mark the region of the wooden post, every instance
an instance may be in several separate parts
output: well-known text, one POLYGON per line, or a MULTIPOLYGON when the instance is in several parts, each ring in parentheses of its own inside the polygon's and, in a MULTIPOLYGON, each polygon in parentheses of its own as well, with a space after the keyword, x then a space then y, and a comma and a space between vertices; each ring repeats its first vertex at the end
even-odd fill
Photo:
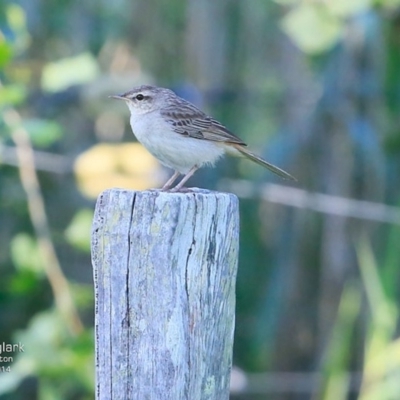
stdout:
POLYGON ((157 191, 138 192, 114 189, 102 193, 97 202, 92 235, 92 261, 94 269, 95 295, 96 374, 96 400, 223 400, 229 398, 229 386, 232 357, 239 227, 237 198, 233 195, 196 189, 186 193, 168 193, 157 191))

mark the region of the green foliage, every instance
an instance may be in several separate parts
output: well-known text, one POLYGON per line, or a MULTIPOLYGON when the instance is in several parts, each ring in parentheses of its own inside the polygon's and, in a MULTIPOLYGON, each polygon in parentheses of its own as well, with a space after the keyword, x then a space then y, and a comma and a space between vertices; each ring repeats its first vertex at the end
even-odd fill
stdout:
POLYGON ((8 284, 8 293, 16 297, 26 297, 34 294, 37 290, 39 282, 39 276, 36 272, 31 269, 20 269, 10 280, 8 284))
MULTIPOLYGON (((86 2, 52 0, 40 9, 34 1, 30 6, 29 24, 33 32, 28 32, 26 10, 9 0, 0 6, 0 156, 5 163, 3 148, 12 146, 13 127, 6 129, 2 113, 10 109, 17 110, 33 145, 38 168, 46 164, 45 172, 37 171, 50 221, 51 232, 64 272, 78 281, 90 282, 90 235, 93 206, 81 197, 70 174, 50 174, 48 155, 69 160, 94 143, 99 132, 109 130, 111 138, 115 119, 121 127, 128 121, 115 116, 105 95, 125 90, 142 80, 170 86, 186 82, 199 88, 211 113, 222 109, 221 120, 262 150, 266 141, 281 129, 283 133, 269 154, 286 161, 305 178, 298 183, 302 190, 347 191, 343 195, 364 198, 370 189, 377 200, 395 202, 400 141, 398 118, 400 110, 400 58, 397 14, 400 0, 294 0, 221 2, 176 0, 159 2, 86 2), (331 137, 336 135, 330 126, 339 125, 341 135, 354 122, 340 118, 347 113, 355 117, 382 121, 376 130, 377 142, 384 141, 393 158, 389 161, 368 154, 364 161, 350 160, 356 167, 336 177, 331 137), (394 171, 392 176, 372 182, 374 174, 362 174, 363 163, 394 171), (370 37, 354 35, 353 26, 372 26, 370 18, 365 25, 356 25, 367 16, 378 22, 370 37), (313 70, 314 55, 325 54, 330 70, 313 70), (279 31, 280 27, 300 50, 294 53, 279 31), (322 152, 325 161, 316 166, 314 155, 322 152), (327 59, 334 53, 341 53, 339 58, 327 59), (358 176, 347 181, 346 174, 358 176)), ((352 279, 340 287, 341 298, 329 344, 324 350, 314 344, 328 340, 317 336, 318 326, 334 315, 317 315, 323 299, 321 280, 327 279, 329 286, 340 273, 326 270, 321 256, 334 234, 321 232, 326 218, 301 210, 297 212, 253 198, 241 201, 241 247, 237 291, 237 319, 234 362, 248 370, 310 371, 321 359, 323 379, 319 393, 324 400, 346 399, 349 382, 347 372, 362 369, 364 378, 361 399, 398 399, 400 344, 395 332, 399 321, 399 227, 379 226, 373 237, 374 251, 365 239, 356 243, 361 280, 354 279, 353 257, 340 253, 346 239, 335 247, 352 279), (367 298, 369 313, 363 312, 367 298)), ((24 341, 26 352, 16 355, 11 373, 0 374, 0 392, 15 400, 25 376, 35 377, 39 388, 37 399, 93 399, 93 332, 91 327, 73 336, 56 310, 39 251, 37 237, 25 232, 33 232, 14 156, 9 165, 0 164, 0 276, 0 340, 24 341)), ((68 283, 80 313, 92 315, 93 291, 90 284, 68 283)), ((236 171, 233 163, 219 164, 217 169, 204 172, 215 181, 223 176, 254 176, 248 163, 243 162, 236 171)), ((339 143, 344 147, 350 142, 360 158, 366 132, 356 130, 339 143)), ((104 156, 88 164, 103 182, 104 156)), ((347 220, 353 235, 361 226, 347 220)), ((137 166, 139 160, 129 152, 128 158, 137 166)), ((307 206, 313 199, 305 198, 300 206, 307 206)), ((368 223, 359 222, 366 231, 368 223)))
MULTIPOLYGON (((6 37, 0 30, 0 69, 4 68, 4 82, 0 86, 0 109, 22 105, 25 101, 27 97, 27 89, 23 82, 18 82, 18 75, 13 74, 13 69, 9 67, 14 57, 24 52, 29 44, 29 35, 27 30, 25 12, 21 7, 13 3, 9 3, 5 8, 5 14, 7 27, 13 34, 10 41, 6 41, 6 37)), ((26 118, 23 122, 23 126, 27 130, 34 145, 41 147, 48 147, 53 144, 62 137, 62 133, 60 125, 54 121, 50 121, 43 118, 26 118)))
MULTIPOLYGON (((400 307, 393 292, 386 290, 384 286, 384 278, 391 267, 388 263, 383 268, 379 268, 374 256, 370 245, 364 237, 357 244, 357 253, 363 286, 369 305, 369 317, 364 359, 363 378, 359 400, 397 399, 400 388, 400 343, 396 336, 396 329, 399 323, 400 307)), ((360 310, 362 291, 358 285, 351 284, 346 286, 343 292, 339 308, 337 319, 323 369, 325 377, 319 398, 326 400, 347 400, 349 377, 347 371, 351 369, 350 363, 355 343, 354 333, 360 310)), ((397 251, 396 265, 399 265, 399 252, 397 251)))
POLYGON ((27 95, 27 90, 25 86, 17 83, 9 84, 5 86, 0 87, 0 107, 9 105, 13 106, 17 106, 23 103, 27 95))
POLYGON ((12 49, 12 47, 6 42, 5 42, 4 38, 1 34, 1 31, 0 34, 0 68, 4 67, 10 60, 11 59, 13 54, 12 49))
MULTIPOLYGON (((0 373, 0 395, 7 394, 13 398, 12 392, 17 391, 26 377, 35 377, 39 388, 37 396, 40 400, 53 399, 92 399, 94 386, 93 331, 89 329, 73 333, 59 309, 48 303, 45 311, 38 309, 46 304, 46 300, 35 301, 36 296, 43 295, 37 287, 49 276, 44 267, 44 256, 48 256, 48 243, 38 246, 38 239, 26 232, 32 229, 31 222, 26 220, 27 210, 19 210, 14 216, 13 234, 9 238, 9 263, 16 268, 2 271, 3 291, 0 297, 0 305, 6 298, 8 302, 7 318, 0 312, 0 323, 8 322, 1 326, 0 343, 22 343, 24 351, 12 354, 13 361, 9 363, 10 370, 6 373, 0 373), (28 327, 10 334, 8 330, 15 318, 12 313, 26 315, 28 310, 19 309, 30 302, 29 309, 35 312, 23 321, 28 327), (15 233, 16 227, 20 233, 15 233)), ((56 118, 49 119, 34 111, 35 98, 27 102, 32 87, 26 85, 32 78, 31 60, 26 61, 27 53, 31 42, 27 27, 25 11, 19 6, 13 3, 7 3, 0 12, 0 112, 0 144, 12 145, 15 132, 23 129, 34 148, 49 148, 64 138, 64 132, 56 118), (9 115, 25 115, 20 122, 18 118, 6 120, 7 111, 9 115), (19 114, 19 109, 26 110, 19 114)), ((61 69, 51 66, 46 70, 51 72, 48 81, 57 80, 61 82, 78 83, 92 78, 96 71, 93 67, 93 61, 88 55, 78 58, 78 63, 69 65, 71 72, 67 68, 61 69), (78 76, 75 81, 71 79, 71 75, 78 76)), ((88 218, 83 210, 81 215, 67 231, 67 236, 74 245, 87 250, 89 241, 88 218), (80 232, 77 238, 70 237, 75 232, 80 232)), ((75 284, 72 287, 73 298, 82 310, 91 308, 93 304, 93 291, 91 286, 75 284)), ((0 176, 1 182, 12 182, 18 174, 8 174, 4 169, 0 176)), ((2 223, 7 223, 6 210, 1 209, 2 223)), ((31 186, 27 189, 32 191, 32 177, 25 177, 31 186)), ((3 198, 7 199, 7 191, 3 191, 3 198)), ((31 207, 37 207, 37 197, 31 207)), ((2 255, 2 263, 8 260, 2 255)), ((16 182, 15 186, 19 188, 20 184, 16 182)), ((15 197, 22 195, 20 191, 15 197)))
POLYGON ((282 20, 282 28, 298 47, 303 51, 309 54, 318 54, 332 49, 347 32, 348 22, 350 18, 363 12, 369 11, 375 5, 380 5, 388 10, 392 9, 400 4, 399 0, 347 0, 321 1, 295 0, 275 0, 276 2, 290 6, 290 9, 282 20))
POLYGON ((363 238, 357 246, 357 250, 360 268, 371 313, 371 317, 366 344, 363 377, 363 381, 361 389, 360 400, 397 399, 400 388, 400 353, 397 349, 399 346, 399 341, 396 337, 396 329, 399 323, 400 307, 395 297, 393 297, 385 289, 382 278, 385 274, 385 270, 381 272, 373 254, 369 243, 363 238))
POLYGON ((323 6, 317 5, 310 3, 304 3, 289 12, 282 21, 282 26, 284 30, 298 46, 299 48, 308 53, 316 53, 324 51, 332 47, 339 39, 342 33, 342 24, 340 20, 331 13, 323 6))
POLYGON ((74 300, 77 306, 81 310, 90 310, 91 312, 94 302, 94 293, 93 286, 90 284, 85 285, 83 284, 71 283, 71 288, 73 295, 74 300))
POLYGON ((93 56, 89 53, 82 53, 82 54, 72 57, 62 59, 58 61, 47 64, 43 70, 41 84, 43 89, 50 92, 56 92, 61 91, 73 85, 83 84, 93 80, 99 75, 98 65, 93 56))
POLYGON ((362 296, 360 288, 355 283, 348 283, 344 288, 339 306, 336 322, 333 330, 331 339, 325 356, 325 360, 322 370, 324 378, 319 398, 326 400, 346 400, 349 388, 350 379, 348 373, 352 355, 352 351, 355 335, 355 329, 356 323, 361 307, 361 300, 362 296))
POLYGON ((65 235, 68 242, 75 247, 83 251, 88 252, 90 251, 90 243, 91 229, 93 217, 93 211, 90 209, 80 209, 74 216, 72 220, 69 225, 65 231, 65 235))
POLYGON ((59 314, 53 310, 49 310, 36 315, 31 321, 27 329, 16 333, 14 337, 14 343, 21 343, 24 351, 14 354, 11 372, 0 374, 0 395, 15 390, 22 380, 29 376, 40 376, 39 385, 40 399, 56 399, 77 398, 79 393, 81 399, 84 392, 93 394, 94 380, 93 333, 90 329, 77 337, 72 337, 68 334, 68 330, 59 314))
POLYGON ((21 233, 14 236, 11 242, 10 250, 11 252, 11 258, 16 268, 21 271, 30 271, 35 274, 39 275, 43 274, 42 260, 41 259, 36 240, 29 235, 25 233, 21 233))
MULTIPOLYGON (((14 3, 8 3, 5 7, 5 15, 8 28, 12 31, 13 35, 13 39, 10 45, 11 54, 19 54, 24 51, 28 47, 30 39, 27 29, 25 12, 22 7, 14 3)), ((0 33, 0 37, 2 36, 0 33)))
POLYGON ((30 138, 32 142, 35 146, 44 148, 52 145, 62 137, 62 133, 61 126, 56 122, 43 119, 35 118, 25 119, 23 125, 29 134, 30 138))

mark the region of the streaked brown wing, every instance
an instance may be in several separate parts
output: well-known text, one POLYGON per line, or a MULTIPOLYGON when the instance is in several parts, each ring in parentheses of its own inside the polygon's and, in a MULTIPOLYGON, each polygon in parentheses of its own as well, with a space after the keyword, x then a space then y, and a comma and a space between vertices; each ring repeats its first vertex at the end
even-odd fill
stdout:
POLYGON ((172 126, 175 132, 183 136, 199 139, 221 142, 241 144, 245 146, 246 144, 239 138, 231 132, 224 126, 216 120, 208 116, 192 104, 180 99, 181 101, 178 105, 168 106, 161 110, 162 115, 172 126))

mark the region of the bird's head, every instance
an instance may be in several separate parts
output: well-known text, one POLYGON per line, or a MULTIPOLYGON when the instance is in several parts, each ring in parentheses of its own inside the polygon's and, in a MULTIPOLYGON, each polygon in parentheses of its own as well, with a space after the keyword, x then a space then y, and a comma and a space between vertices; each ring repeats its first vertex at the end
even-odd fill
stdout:
POLYGON ((132 115, 139 115, 147 113, 155 110, 160 108, 164 104, 171 92, 169 89, 160 88, 152 86, 146 85, 142 85, 122 94, 109 96, 116 99, 124 100, 127 104, 129 108, 132 115))

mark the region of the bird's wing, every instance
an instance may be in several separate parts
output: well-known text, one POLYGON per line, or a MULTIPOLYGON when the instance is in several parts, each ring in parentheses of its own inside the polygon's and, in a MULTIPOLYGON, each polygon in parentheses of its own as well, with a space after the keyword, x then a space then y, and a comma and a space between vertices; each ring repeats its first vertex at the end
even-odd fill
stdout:
POLYGON ((235 143, 246 147, 246 144, 239 138, 231 132, 223 125, 216 120, 208 116, 192 104, 185 101, 177 105, 166 107, 160 111, 162 115, 172 126, 175 132, 183 136, 200 139, 218 142, 235 143))

